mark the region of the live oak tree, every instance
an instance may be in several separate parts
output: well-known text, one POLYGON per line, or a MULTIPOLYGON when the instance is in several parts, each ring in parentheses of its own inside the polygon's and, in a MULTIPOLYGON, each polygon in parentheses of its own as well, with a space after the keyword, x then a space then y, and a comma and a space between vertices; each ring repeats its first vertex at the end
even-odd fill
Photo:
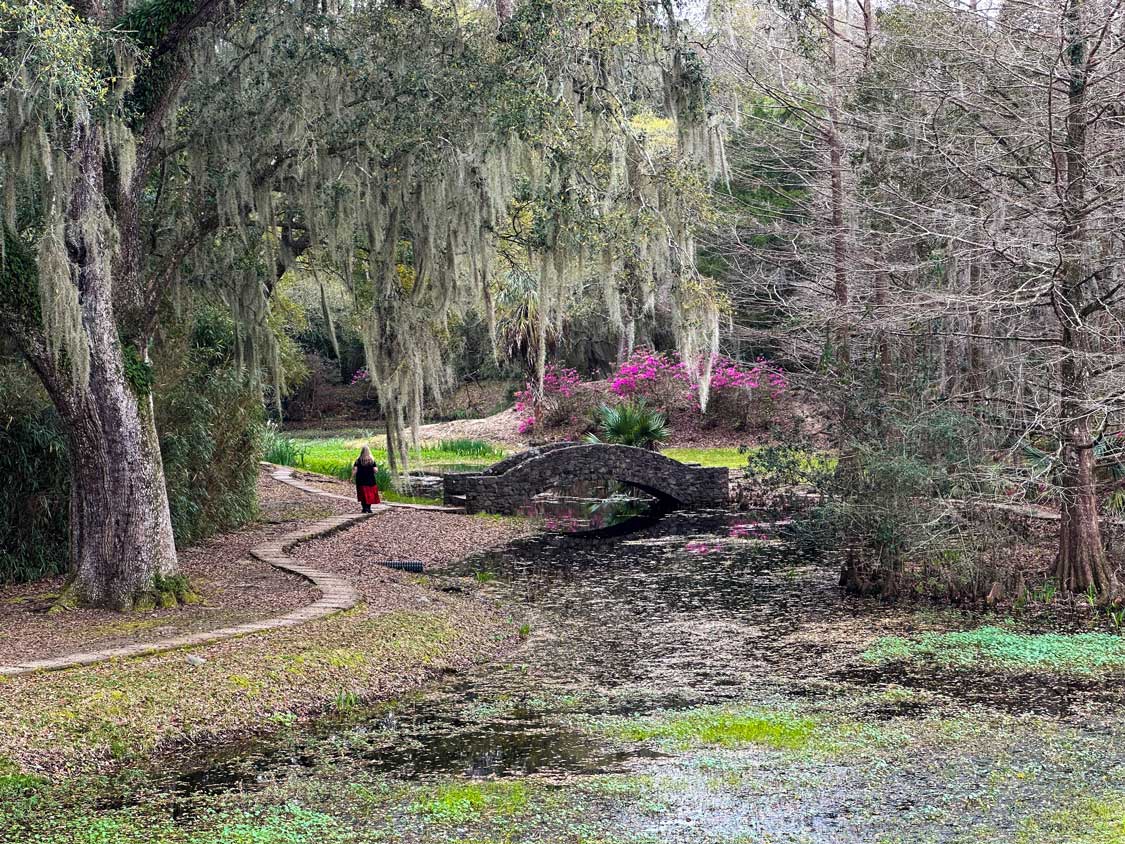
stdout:
POLYGON ((153 0, 139 4, 33 0, 0 4, 0 63, 3 67, 4 243, 0 291, 0 326, 12 336, 41 379, 66 426, 71 457, 70 550, 74 597, 92 604, 125 608, 158 576, 175 570, 176 555, 149 389, 148 347, 154 314, 164 291, 148 273, 141 223, 151 175, 165 157, 166 128, 188 74, 194 42, 239 5, 219 0, 153 0))
POLYGON ((44 383, 67 428, 72 472, 70 597, 93 605, 126 608, 177 564, 151 402, 148 351, 165 302, 183 285, 209 286, 224 296, 237 317, 239 354, 248 368, 278 371, 267 328, 272 287, 301 254, 335 270, 352 292, 374 381, 386 414, 392 466, 404 455, 403 427, 418 420, 422 397, 443 372, 440 341, 449 317, 495 293, 495 241, 530 225, 519 263, 536 277, 544 331, 598 263, 612 315, 625 267, 638 278, 641 298, 666 295, 679 315, 678 333, 692 358, 715 345, 716 297, 694 268, 693 214, 701 192, 681 190, 719 158, 716 129, 701 108, 704 83, 673 20, 657 7, 534 3, 500 9, 500 24, 488 10, 438 9, 410 3, 234 2, 227 0, 35 0, 17 4, 0 1, 0 61, 3 65, 4 247, 0 272, 0 327, 12 337, 44 383), (676 138, 672 167, 659 169, 634 118, 653 102, 667 112, 676 138), (620 39, 623 20, 634 36, 620 39))

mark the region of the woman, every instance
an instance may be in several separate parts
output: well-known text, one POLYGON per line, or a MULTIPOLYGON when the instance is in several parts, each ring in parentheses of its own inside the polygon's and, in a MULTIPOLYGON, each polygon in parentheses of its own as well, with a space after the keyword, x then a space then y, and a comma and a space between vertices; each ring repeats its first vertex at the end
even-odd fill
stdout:
POLYGON ((358 458, 353 465, 352 477, 356 484, 358 499, 362 506, 362 512, 370 514, 372 504, 381 504, 376 478, 377 467, 368 446, 364 446, 358 458))

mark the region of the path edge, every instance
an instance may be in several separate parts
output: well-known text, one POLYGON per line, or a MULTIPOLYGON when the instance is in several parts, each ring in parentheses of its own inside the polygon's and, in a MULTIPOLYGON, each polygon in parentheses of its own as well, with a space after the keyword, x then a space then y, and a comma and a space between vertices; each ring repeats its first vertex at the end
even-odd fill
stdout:
MULTIPOLYGON (((75 667, 95 665, 114 660, 148 656, 196 647, 276 629, 304 624, 310 621, 328 617, 353 608, 360 603, 360 595, 350 582, 336 575, 303 564, 289 553, 298 544, 338 532, 370 517, 370 513, 352 513, 333 516, 256 546, 249 551, 250 556, 275 568, 299 576, 312 583, 321 593, 320 598, 308 605, 281 615, 239 625, 146 643, 86 652, 79 652, 47 659, 29 661, 0 667, 0 679, 66 670, 75 667)), ((310 486, 299 486, 275 475, 274 479, 312 494, 328 497, 337 497, 310 486)), ((383 512, 389 508, 379 507, 375 512, 383 512)))

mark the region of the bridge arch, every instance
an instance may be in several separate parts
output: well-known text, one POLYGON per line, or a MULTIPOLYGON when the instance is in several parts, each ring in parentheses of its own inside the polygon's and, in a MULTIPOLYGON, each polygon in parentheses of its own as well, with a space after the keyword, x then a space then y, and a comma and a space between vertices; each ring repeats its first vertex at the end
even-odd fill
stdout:
POLYGON ((655 452, 633 447, 608 444, 564 443, 532 449, 509 457, 482 473, 445 476, 445 500, 447 505, 464 507, 469 512, 517 513, 538 494, 553 487, 563 487, 583 481, 616 481, 634 486, 672 507, 695 509, 722 507, 728 503, 729 474, 727 468, 703 468, 682 463, 655 452))

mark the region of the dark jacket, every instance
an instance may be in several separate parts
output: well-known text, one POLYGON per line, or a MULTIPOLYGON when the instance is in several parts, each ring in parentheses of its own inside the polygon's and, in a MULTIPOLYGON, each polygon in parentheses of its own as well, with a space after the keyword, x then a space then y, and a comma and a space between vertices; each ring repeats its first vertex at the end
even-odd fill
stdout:
POLYGON ((355 464, 356 469, 355 482, 357 486, 377 486, 376 475, 377 468, 375 464, 365 465, 361 463, 357 460, 355 464))

